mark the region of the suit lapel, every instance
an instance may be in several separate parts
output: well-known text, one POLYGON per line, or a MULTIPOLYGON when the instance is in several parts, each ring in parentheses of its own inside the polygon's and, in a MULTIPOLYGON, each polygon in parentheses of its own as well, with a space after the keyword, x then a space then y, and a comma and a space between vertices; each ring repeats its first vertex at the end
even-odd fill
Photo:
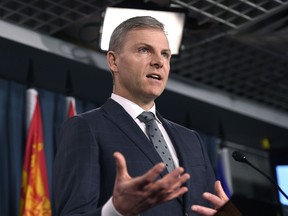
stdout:
MULTIPOLYGON (((130 139, 146 156, 154 165, 162 161, 160 157, 147 137, 140 128, 137 124, 131 117, 123 108, 123 107, 113 100, 112 99, 108 99, 106 103, 102 106, 103 111, 106 113, 106 118, 108 119, 116 125, 119 129, 123 131, 123 133, 127 135, 130 139)), ((165 176, 168 172, 165 168, 165 171, 160 175, 165 176)))
POLYGON ((179 165, 183 167, 185 170, 189 170, 189 167, 187 163, 186 162, 188 161, 185 146, 186 145, 181 135, 182 134, 179 134, 175 126, 165 119, 157 112, 157 117, 159 118, 163 125, 171 140, 174 147, 176 151, 179 162, 179 165))
MULTIPOLYGON (((183 139, 181 135, 181 134, 178 133, 176 127, 167 120, 165 119, 157 112, 157 117, 159 118, 168 134, 176 151, 179 162, 179 165, 185 169, 185 171, 186 173, 189 169, 189 165, 187 164, 188 158, 188 154, 184 152, 186 152, 185 146, 186 144, 183 139)), ((178 199, 182 204, 183 202, 183 211, 184 209, 185 213, 187 208, 191 208, 185 205, 187 205, 188 194, 189 192, 185 194, 182 196, 183 197, 178 199)), ((190 192, 191 188, 189 182, 189 181, 184 185, 188 187, 188 188, 190 192)))

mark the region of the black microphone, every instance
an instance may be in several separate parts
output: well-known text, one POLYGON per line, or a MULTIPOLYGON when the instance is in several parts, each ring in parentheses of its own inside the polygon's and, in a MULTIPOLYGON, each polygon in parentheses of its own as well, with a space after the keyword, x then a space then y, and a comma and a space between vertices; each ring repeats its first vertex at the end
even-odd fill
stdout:
POLYGON ((288 197, 286 193, 285 195, 285 193, 273 179, 263 172, 256 167, 248 161, 245 155, 238 151, 234 151, 232 154, 233 159, 239 162, 248 164, 250 166, 263 175, 271 182, 273 186, 277 188, 288 201, 288 197))

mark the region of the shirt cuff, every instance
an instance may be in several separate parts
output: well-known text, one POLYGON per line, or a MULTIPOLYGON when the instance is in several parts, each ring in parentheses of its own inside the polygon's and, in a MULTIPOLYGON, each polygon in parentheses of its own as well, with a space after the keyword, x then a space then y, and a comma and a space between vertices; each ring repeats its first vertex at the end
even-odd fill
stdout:
POLYGON ((124 216, 120 214, 115 208, 112 201, 112 196, 105 204, 102 209, 101 214, 101 216, 124 216))

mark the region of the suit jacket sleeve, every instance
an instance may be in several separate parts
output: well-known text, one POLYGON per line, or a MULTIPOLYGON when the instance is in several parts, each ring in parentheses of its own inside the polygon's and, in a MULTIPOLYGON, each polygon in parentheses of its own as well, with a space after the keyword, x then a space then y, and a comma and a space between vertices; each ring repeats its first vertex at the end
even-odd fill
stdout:
POLYGON ((65 123, 61 131, 60 144, 54 162, 53 184, 54 206, 54 215, 83 215, 87 216, 92 215, 96 216, 101 215, 101 205, 99 204, 100 188, 100 168, 98 160, 99 156, 98 146, 91 130, 92 130, 83 118, 77 116, 70 119, 65 123))

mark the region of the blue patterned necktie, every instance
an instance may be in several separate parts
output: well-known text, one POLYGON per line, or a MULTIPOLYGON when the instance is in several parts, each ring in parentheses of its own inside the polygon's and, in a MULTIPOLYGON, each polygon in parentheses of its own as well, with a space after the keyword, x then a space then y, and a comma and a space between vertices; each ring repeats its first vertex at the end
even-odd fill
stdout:
POLYGON ((146 130, 149 137, 156 150, 162 159, 162 160, 166 165, 167 170, 170 172, 174 169, 175 169, 175 166, 173 162, 171 154, 166 143, 160 130, 157 125, 154 114, 152 112, 148 112, 144 111, 138 117, 138 119, 146 125, 146 130))

